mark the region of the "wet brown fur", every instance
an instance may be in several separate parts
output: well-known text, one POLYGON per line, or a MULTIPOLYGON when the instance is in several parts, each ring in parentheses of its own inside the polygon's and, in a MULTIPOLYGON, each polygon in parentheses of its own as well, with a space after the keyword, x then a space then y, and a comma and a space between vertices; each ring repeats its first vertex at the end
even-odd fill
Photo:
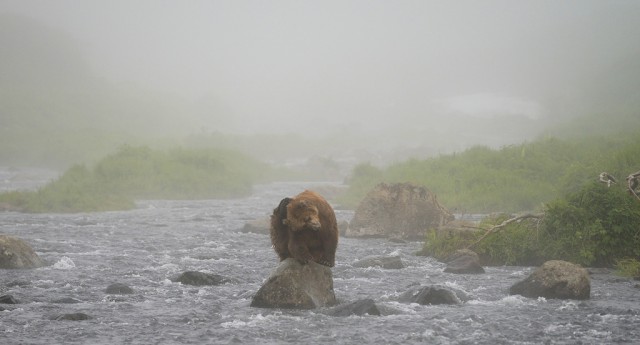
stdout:
POLYGON ((294 258, 303 264, 313 261, 332 268, 335 264, 335 254, 339 236, 335 214, 328 202, 322 196, 312 191, 306 190, 293 198, 286 198, 281 201, 278 207, 274 209, 271 219, 271 228, 270 233, 273 246, 281 261, 290 257, 294 258))

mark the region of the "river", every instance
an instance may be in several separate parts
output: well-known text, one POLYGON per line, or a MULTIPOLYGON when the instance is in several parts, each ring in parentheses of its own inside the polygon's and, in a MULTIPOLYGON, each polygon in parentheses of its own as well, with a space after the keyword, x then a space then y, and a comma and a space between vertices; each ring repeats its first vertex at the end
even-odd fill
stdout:
MULTIPOLYGON (((337 317, 328 315, 321 309, 305 311, 250 308, 252 297, 279 262, 267 234, 241 232, 246 221, 267 217, 282 198, 316 186, 311 183, 276 183, 256 186, 251 197, 227 200, 173 201, 162 200, 140 201, 132 211, 72 214, 25 214, 13 212, 0 213, 0 233, 16 236, 28 242, 49 265, 32 270, 0 270, 0 295, 11 295, 20 302, 0 311, 0 344, 370 344, 575 344, 640 343, 640 290, 636 281, 618 277, 607 269, 591 269, 591 299, 584 301, 531 299, 508 295, 509 286, 529 275, 533 267, 486 267, 486 275, 460 275, 443 273, 444 265, 431 258, 413 255, 423 246, 421 242, 392 243, 383 239, 340 238, 333 271, 335 295, 342 304, 371 297, 383 315, 337 317), (415 284, 439 284, 462 290, 470 296, 470 300, 460 305, 423 305, 399 303, 396 298, 415 284), (231 282, 217 286, 193 287, 171 281, 183 271, 199 271, 226 276, 231 282), (401 269, 359 268, 352 264, 370 255, 400 256, 405 267, 401 269), (118 282, 134 288, 133 295, 113 295, 105 293, 106 286, 118 282), (79 321, 54 320, 58 315, 83 312, 92 318, 79 321), (72 298, 75 303, 58 303, 62 298, 72 298)), ((339 220, 351 220, 352 211, 336 210, 339 220)))

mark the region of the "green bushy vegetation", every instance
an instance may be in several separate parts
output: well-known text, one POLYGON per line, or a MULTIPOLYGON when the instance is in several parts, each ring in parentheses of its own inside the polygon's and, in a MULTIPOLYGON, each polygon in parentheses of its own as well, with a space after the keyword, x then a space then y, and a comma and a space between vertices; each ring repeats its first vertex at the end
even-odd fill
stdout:
POLYGON ((498 214, 486 220, 478 227, 488 229, 506 220, 510 213, 535 212, 544 216, 510 223, 475 243, 484 235, 484 231, 452 233, 431 231, 427 235, 423 253, 442 259, 455 250, 471 246, 479 254, 486 264, 537 265, 549 259, 561 259, 589 266, 617 267, 628 274, 637 268, 640 257, 640 203, 626 191, 625 177, 640 169, 640 131, 630 130, 622 134, 565 139, 545 138, 532 142, 508 146, 496 150, 478 146, 462 152, 423 160, 411 160, 380 169, 368 164, 357 165, 348 181, 350 188, 340 202, 353 207, 379 182, 410 182, 425 186, 434 192, 443 205, 454 212, 498 214), (596 180, 603 170, 617 177, 618 182, 609 188, 596 180))
POLYGON ((640 260, 631 258, 627 258, 616 261, 616 265, 616 270, 618 274, 622 276, 627 277, 635 278, 636 280, 640 280, 640 260))
POLYGON ((606 171, 618 178, 620 184, 625 184, 624 177, 640 168, 640 130, 622 135, 569 139, 545 138, 532 142, 495 149, 479 146, 471 148, 463 152, 422 160, 411 160, 383 168, 376 168, 367 163, 356 166, 348 180, 350 187, 340 204, 353 208, 377 183, 410 182, 425 186, 437 195, 440 202, 449 209, 467 213, 513 212, 540 209, 543 203, 553 200, 565 193, 579 190, 586 182, 595 180, 601 171, 606 171))
MULTIPOLYGON (((593 182, 585 184, 578 192, 571 192, 545 205, 542 219, 530 219, 512 223, 484 238, 472 248, 489 264, 528 265, 538 265, 547 260, 556 259, 566 260, 586 266, 610 267, 617 265, 626 267, 627 272, 636 266, 631 265, 640 255, 640 203, 621 188, 608 188, 604 185, 593 182)), ((441 256, 456 249, 464 248, 476 242, 485 232, 480 231, 471 236, 436 237, 434 231, 427 236, 425 244, 425 252, 441 256)), ((486 220, 479 226, 487 229, 505 220, 507 216, 501 215, 486 220)))
POLYGON ((28 212, 78 212, 129 209, 134 207, 133 199, 193 199, 224 198, 248 195, 254 183, 265 181, 270 178, 270 167, 235 151, 206 149, 176 149, 165 151, 153 150, 147 147, 135 147, 125 146, 116 153, 106 157, 97 163, 92 170, 80 164, 69 169, 59 178, 36 191, 17 191, 0 194, 0 202, 28 212))

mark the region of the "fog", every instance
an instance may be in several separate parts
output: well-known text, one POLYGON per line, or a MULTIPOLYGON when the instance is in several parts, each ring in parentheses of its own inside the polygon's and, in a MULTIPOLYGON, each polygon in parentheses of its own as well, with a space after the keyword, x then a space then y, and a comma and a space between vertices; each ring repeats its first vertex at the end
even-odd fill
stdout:
POLYGON ((236 135, 273 134, 337 143, 335 147, 309 153, 330 155, 367 150, 366 160, 384 151, 393 159, 450 152, 481 144, 496 147, 529 140, 558 124, 580 116, 599 114, 609 117, 640 115, 640 1, 159 1, 59 1, 5 0, 0 2, 1 75, 3 127, 14 132, 34 124, 23 120, 30 116, 34 122, 57 119, 46 127, 106 129, 112 133, 135 130, 140 134, 179 138, 192 134, 227 133, 236 135), (35 102, 47 111, 33 111, 35 102))

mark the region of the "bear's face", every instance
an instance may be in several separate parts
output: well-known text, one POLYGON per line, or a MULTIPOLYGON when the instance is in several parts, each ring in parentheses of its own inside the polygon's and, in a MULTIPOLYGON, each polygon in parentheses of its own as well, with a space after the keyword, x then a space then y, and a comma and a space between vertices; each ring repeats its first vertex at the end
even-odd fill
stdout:
POLYGON ((317 207, 304 200, 300 201, 294 201, 287 205, 287 217, 284 223, 293 231, 298 231, 304 229, 308 229, 316 231, 320 230, 321 226, 317 207))

